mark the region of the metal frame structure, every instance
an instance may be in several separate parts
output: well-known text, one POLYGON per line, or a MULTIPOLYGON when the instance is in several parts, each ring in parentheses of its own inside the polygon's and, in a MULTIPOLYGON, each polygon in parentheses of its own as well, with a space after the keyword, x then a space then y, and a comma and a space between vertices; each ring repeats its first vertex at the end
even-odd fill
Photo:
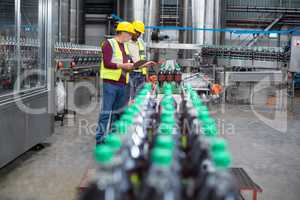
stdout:
MULTIPOLYGON (((54 131, 53 116, 53 109, 54 97, 53 92, 54 86, 52 51, 53 47, 52 30, 52 6, 53 2, 50 0, 38 0, 38 14, 38 36, 39 44, 37 44, 38 51, 38 55, 37 59, 40 60, 35 64, 44 69, 45 82, 40 86, 27 89, 22 89, 20 80, 18 79, 16 90, 0 96, 0 167, 5 165, 32 147, 46 139, 54 131), (22 103, 26 107, 30 109, 39 109, 44 108, 43 112, 38 113, 25 112, 20 109, 18 103, 22 103)), ((16 41, 15 47, 16 51, 16 56, 15 56, 18 73, 18 77, 21 73, 21 69, 22 65, 21 60, 21 50, 22 46, 21 39, 21 33, 22 19, 21 4, 23 0, 15 0, 15 19, 16 41)), ((42 77, 38 75, 39 79, 42 77)))

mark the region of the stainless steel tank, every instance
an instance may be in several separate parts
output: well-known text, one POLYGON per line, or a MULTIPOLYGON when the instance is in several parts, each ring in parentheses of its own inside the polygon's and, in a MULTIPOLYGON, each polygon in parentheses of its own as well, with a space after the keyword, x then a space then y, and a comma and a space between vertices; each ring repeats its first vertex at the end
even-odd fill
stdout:
MULTIPOLYGON (((205 21, 206 9, 205 11, 206 5, 206 1, 204 0, 192 0, 192 21, 193 27, 202 28, 206 27, 205 26, 205 21)), ((200 44, 204 44, 204 31, 193 31, 193 43, 200 44)))
MULTIPOLYGON (((183 11, 179 12, 183 15, 180 17, 181 21, 181 26, 184 27, 193 27, 192 18, 193 18, 192 11, 192 0, 181 0, 180 5, 183 11)), ((187 30, 180 30, 179 33, 179 43, 183 43, 188 44, 193 43, 193 32, 195 31, 187 30)), ((192 56, 192 52, 188 50, 180 50, 178 54, 179 58, 191 58, 192 56)))
MULTIPOLYGON (((181 20, 181 26, 186 27, 191 27, 193 26, 192 21, 192 1, 190 0, 183 0, 181 1, 182 11, 182 17, 180 18, 181 20)), ((185 30, 181 30, 179 34, 179 42, 182 43, 192 43, 192 31, 185 30)))
POLYGON ((145 13, 145 6, 146 0, 117 0, 116 3, 116 7, 117 13, 123 20, 131 22, 132 21, 138 20, 140 21, 144 21, 145 13))
POLYGON ((59 0, 59 14, 58 12, 59 18, 59 31, 58 29, 59 35, 59 41, 62 42, 69 42, 70 40, 70 28, 69 24, 70 14, 69 9, 70 11, 70 4, 69 0, 59 0))
POLYGON ((79 44, 83 42, 83 26, 84 28, 83 21, 83 6, 84 8, 83 1, 81 0, 70 0, 70 38, 70 42, 75 43, 79 43, 79 44))
MULTIPOLYGON (((145 25, 148 26, 159 26, 160 22, 160 0, 145 0, 145 6, 146 4, 145 11, 145 25)), ((150 42, 151 36, 153 30, 151 29, 147 29, 145 33, 145 40, 146 42, 150 42)), ((159 30, 156 31, 159 32, 159 30)))
MULTIPOLYGON (((217 28, 221 28, 223 24, 223 19, 222 18, 223 14, 222 5, 223 4, 222 0, 192 0, 192 17, 190 21, 192 21, 193 27, 202 28, 207 28, 212 29, 217 28)), ((222 34, 218 32, 214 31, 205 31, 199 30, 197 31, 193 31, 193 43, 199 44, 201 45, 206 44, 211 45, 216 44, 220 44, 222 34)))

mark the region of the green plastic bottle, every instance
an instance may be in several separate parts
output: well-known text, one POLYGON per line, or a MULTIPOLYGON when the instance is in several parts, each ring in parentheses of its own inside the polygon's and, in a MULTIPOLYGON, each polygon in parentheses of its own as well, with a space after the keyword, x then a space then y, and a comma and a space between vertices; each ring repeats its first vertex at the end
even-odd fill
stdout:
POLYGON ((112 148, 107 145, 98 145, 95 147, 94 154, 94 155, 96 162, 102 165, 107 165, 111 164, 111 162, 113 158, 113 152, 112 148))
POLYGON ((217 154, 218 152, 222 152, 227 150, 228 144, 226 140, 221 138, 214 138, 210 140, 210 147, 212 154, 217 154))
POLYGON ((218 131, 216 127, 217 126, 207 124, 202 126, 203 134, 208 137, 216 137, 218 135, 218 131))
POLYGON ((166 149, 158 148, 154 148, 151 152, 151 165, 147 176, 145 182, 145 187, 140 199, 148 200, 157 199, 166 199, 163 197, 167 197, 171 199, 177 199, 180 195, 180 183, 178 174, 171 169, 172 165, 172 151, 166 149))
POLYGON ((154 148, 151 152, 151 160, 152 164, 157 165, 155 166, 169 167, 171 166, 172 160, 172 151, 168 149, 160 148, 154 148))
POLYGON ((173 137, 170 135, 158 135, 156 138, 155 143, 155 147, 169 149, 169 150, 173 150, 174 146, 175 148, 175 143, 173 137))
POLYGON ((159 125, 158 132, 160 134, 167 134, 172 135, 174 130, 174 126, 175 125, 166 123, 162 123, 159 125))
POLYGON ((109 133, 105 138, 105 144, 106 144, 114 151, 112 152, 117 152, 121 149, 122 145, 122 140, 121 142, 120 136, 116 135, 118 134, 113 133, 109 133))
POLYGON ((231 163, 231 156, 228 151, 219 151, 217 152, 212 154, 213 161, 216 168, 219 169, 226 169, 230 167, 231 163))
POLYGON ((175 125, 176 123, 176 122, 174 118, 174 112, 165 110, 163 110, 161 116, 161 123, 169 124, 170 125, 175 125))

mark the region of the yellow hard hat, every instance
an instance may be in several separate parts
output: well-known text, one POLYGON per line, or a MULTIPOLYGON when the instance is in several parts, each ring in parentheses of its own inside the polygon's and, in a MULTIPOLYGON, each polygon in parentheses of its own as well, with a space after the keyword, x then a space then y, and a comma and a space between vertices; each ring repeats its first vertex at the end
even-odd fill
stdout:
POLYGON ((134 21, 132 24, 135 30, 141 33, 144 33, 145 31, 145 26, 143 22, 139 21, 134 21))
POLYGON ((124 21, 119 23, 118 24, 116 30, 117 31, 122 31, 130 33, 135 34, 134 28, 132 24, 128 22, 124 21))

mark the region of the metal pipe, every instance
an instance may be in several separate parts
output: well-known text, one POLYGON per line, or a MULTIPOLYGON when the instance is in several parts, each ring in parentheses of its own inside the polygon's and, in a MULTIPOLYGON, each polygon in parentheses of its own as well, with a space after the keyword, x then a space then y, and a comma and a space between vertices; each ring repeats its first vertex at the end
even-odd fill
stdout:
POLYGON ((121 6, 120 1, 122 0, 117 0, 116 2, 116 6, 117 14, 118 16, 122 16, 121 10, 121 6))
MULTIPOLYGON (((45 61, 47 73, 47 88, 49 92, 48 99, 48 112, 52 114, 56 113, 55 106, 55 85, 54 87, 55 79, 53 63, 53 54, 52 56, 54 43, 53 38, 54 40, 53 35, 52 16, 56 14, 57 13, 56 9, 54 12, 53 7, 53 1, 51 0, 45 0, 46 14, 45 16, 47 16, 46 18, 45 33, 46 31, 45 40, 45 44, 46 48, 45 55, 46 60, 45 61)), ((53 122, 51 129, 53 130, 54 128, 53 122)))
POLYGON ((79 44, 83 44, 84 42, 84 9, 83 11, 84 7, 84 2, 81 0, 77 0, 77 43, 79 44))
MULTIPOLYGON (((145 24, 148 26, 158 26, 160 22, 160 17, 157 16, 160 16, 160 0, 149 0, 148 2, 147 9, 146 9, 148 12, 147 17, 145 19, 145 24)), ((150 42, 151 34, 151 30, 149 29, 146 30, 145 38, 146 42, 150 42)), ((155 30, 158 32, 159 32, 159 30, 155 30)))
POLYGON ((61 23, 62 19, 61 14, 62 7, 61 9, 61 1, 63 0, 58 0, 58 42, 62 42, 62 38, 61 27, 62 26, 61 23))
MULTIPOLYGON (((214 28, 215 20, 214 9, 215 11, 215 0, 208 0, 206 6, 205 11, 206 9, 206 17, 205 22, 206 20, 205 27, 206 28, 214 28)), ((205 43, 210 45, 213 44, 214 44, 214 32, 208 31, 206 31, 205 34, 205 43)))
POLYGON ((77 27, 78 23, 77 18, 78 20, 77 14, 78 10, 77 9, 77 0, 70 0, 70 6, 69 4, 70 11, 69 9, 70 15, 69 19, 70 19, 69 23, 70 29, 70 42, 75 43, 77 43, 78 39, 77 41, 77 27))
MULTIPOLYGON (((21 20, 21 0, 16 0, 15 3, 15 14, 16 34, 16 46, 17 66, 17 77, 19 77, 21 76, 21 53, 20 44, 21 20)), ((20 90, 20 82, 19 78, 17 78, 16 88, 18 93, 20 90)))
MULTIPOLYGON (((206 1, 204 0, 201 1, 197 0, 193 0, 192 3, 192 20, 193 26, 201 28, 204 28, 205 26, 205 11, 206 1), (200 9, 203 12, 199 12, 200 9)), ((204 31, 194 31, 193 34, 193 43, 200 44, 200 45, 204 44, 204 31)))
POLYGON ((70 38, 70 30, 69 32, 70 26, 69 27, 70 17, 70 4, 69 0, 61 0, 60 3, 60 33, 58 34, 61 34, 61 42, 69 42, 70 38))
POLYGON ((144 1, 142 0, 136 0, 132 1, 132 10, 129 11, 132 13, 131 21, 137 20, 142 21, 144 21, 144 1))
MULTIPOLYGON (((181 26, 186 27, 192 26, 192 20, 191 22, 192 14, 191 8, 192 4, 192 1, 190 0, 181 0, 182 12, 181 22, 181 26)), ((192 31, 184 30, 180 30, 179 33, 179 42, 182 43, 192 43, 192 39, 193 35, 192 31)), ((188 51, 180 50, 179 53, 179 58, 190 58, 191 56, 191 55, 188 51)))
MULTIPOLYGON (((182 5, 182 17, 181 26, 186 27, 190 26, 189 25, 189 20, 188 13, 190 13, 189 10, 189 0, 183 0, 181 1, 182 5)), ((181 30, 179 34, 179 42, 182 43, 188 43, 188 31, 186 30, 181 30)))
POLYGON ((122 12, 123 16, 122 16, 124 20, 128 21, 129 15, 129 8, 128 10, 129 6, 129 1, 131 0, 124 0, 123 13, 122 12))

